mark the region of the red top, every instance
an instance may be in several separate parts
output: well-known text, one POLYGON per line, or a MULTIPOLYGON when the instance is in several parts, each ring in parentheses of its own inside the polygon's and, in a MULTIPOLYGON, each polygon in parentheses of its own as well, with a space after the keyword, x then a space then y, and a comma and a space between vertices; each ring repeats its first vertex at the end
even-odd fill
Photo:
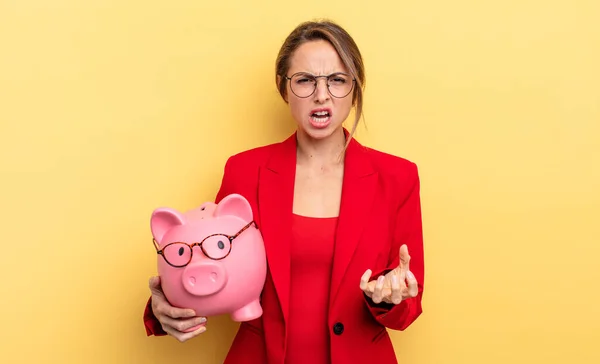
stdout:
POLYGON ((329 332, 327 321, 327 315, 329 303, 331 272, 333 260, 335 233, 337 225, 337 217, 329 218, 318 218, 306 217, 294 214, 292 225, 290 293, 289 323, 286 364, 330 364, 329 332))

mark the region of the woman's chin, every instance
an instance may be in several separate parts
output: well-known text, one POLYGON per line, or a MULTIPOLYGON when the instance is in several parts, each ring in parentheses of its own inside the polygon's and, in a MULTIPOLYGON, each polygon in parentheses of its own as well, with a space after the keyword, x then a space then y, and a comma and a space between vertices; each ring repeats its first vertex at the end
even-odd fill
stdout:
POLYGON ((328 138, 337 132, 341 130, 341 124, 333 123, 330 121, 325 125, 320 125, 314 126, 312 122, 304 123, 302 127, 304 133, 311 138, 319 140, 328 138))

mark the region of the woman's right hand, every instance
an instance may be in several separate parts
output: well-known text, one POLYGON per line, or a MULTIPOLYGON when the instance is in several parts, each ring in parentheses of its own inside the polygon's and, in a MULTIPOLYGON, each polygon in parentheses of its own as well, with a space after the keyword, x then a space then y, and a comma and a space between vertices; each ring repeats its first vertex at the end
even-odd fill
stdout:
POLYGON ((152 295, 151 301, 152 305, 152 311, 161 324, 163 330, 181 342, 186 341, 206 331, 206 317, 196 317, 194 311, 190 309, 183 309, 171 306, 168 302, 160 285, 160 277, 156 276, 150 278, 149 285, 152 295), (186 331, 198 325, 203 325, 194 331, 186 332, 186 331))

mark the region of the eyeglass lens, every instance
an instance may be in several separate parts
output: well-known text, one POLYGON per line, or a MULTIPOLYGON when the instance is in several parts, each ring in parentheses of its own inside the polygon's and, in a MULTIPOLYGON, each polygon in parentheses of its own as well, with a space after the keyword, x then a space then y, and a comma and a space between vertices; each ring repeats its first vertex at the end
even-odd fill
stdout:
MULTIPOLYGON (((230 240, 225 235, 216 235, 207 238, 202 243, 201 247, 204 254, 208 257, 214 259, 222 259, 229 253, 231 246, 230 240)), ((190 262, 192 255, 192 248, 188 245, 184 243, 173 243, 166 246, 163 253, 165 259, 171 264, 175 266, 184 266, 190 262)))
MULTIPOLYGON (((309 74, 301 73, 292 75, 290 82, 290 86, 293 93, 300 97, 307 97, 313 94, 316 89, 318 77, 309 74)), ((353 88, 353 81, 351 76, 343 73, 337 73, 327 77, 327 84, 329 91, 334 97, 341 98, 347 96, 353 88)))

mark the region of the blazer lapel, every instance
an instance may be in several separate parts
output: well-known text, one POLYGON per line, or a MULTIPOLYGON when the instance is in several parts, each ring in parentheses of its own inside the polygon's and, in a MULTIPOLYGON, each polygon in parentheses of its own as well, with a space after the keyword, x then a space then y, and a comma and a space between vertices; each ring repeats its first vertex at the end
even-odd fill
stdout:
MULTIPOLYGON (((269 268, 285 321, 287 324, 289 307, 290 271, 290 252, 296 161, 296 134, 294 133, 274 150, 265 167, 261 168, 259 177, 258 200, 258 208, 260 216, 260 228, 264 238, 269 268)), ((330 306, 334 305, 334 300, 344 279, 347 268, 352 259, 368 217, 371 212, 377 184, 377 174, 373 168, 363 146, 352 139, 346 151, 340 210, 334 251, 332 277, 330 288, 330 306)))
POLYGON ((261 220, 261 232, 264 238, 269 269, 283 313, 284 321, 287 322, 289 305, 290 271, 290 251, 293 205, 296 163, 296 133, 281 143, 273 152, 265 167, 261 169, 259 178, 258 199, 258 207, 261 220))
MULTIPOLYGON (((330 307, 332 307, 345 275, 348 266, 359 242, 366 222, 371 211, 377 187, 377 175, 365 153, 365 148, 352 138, 346 152, 340 211, 336 236, 333 264, 330 298, 330 307)), ((357 290, 359 282, 357 280, 356 284, 357 290)))

